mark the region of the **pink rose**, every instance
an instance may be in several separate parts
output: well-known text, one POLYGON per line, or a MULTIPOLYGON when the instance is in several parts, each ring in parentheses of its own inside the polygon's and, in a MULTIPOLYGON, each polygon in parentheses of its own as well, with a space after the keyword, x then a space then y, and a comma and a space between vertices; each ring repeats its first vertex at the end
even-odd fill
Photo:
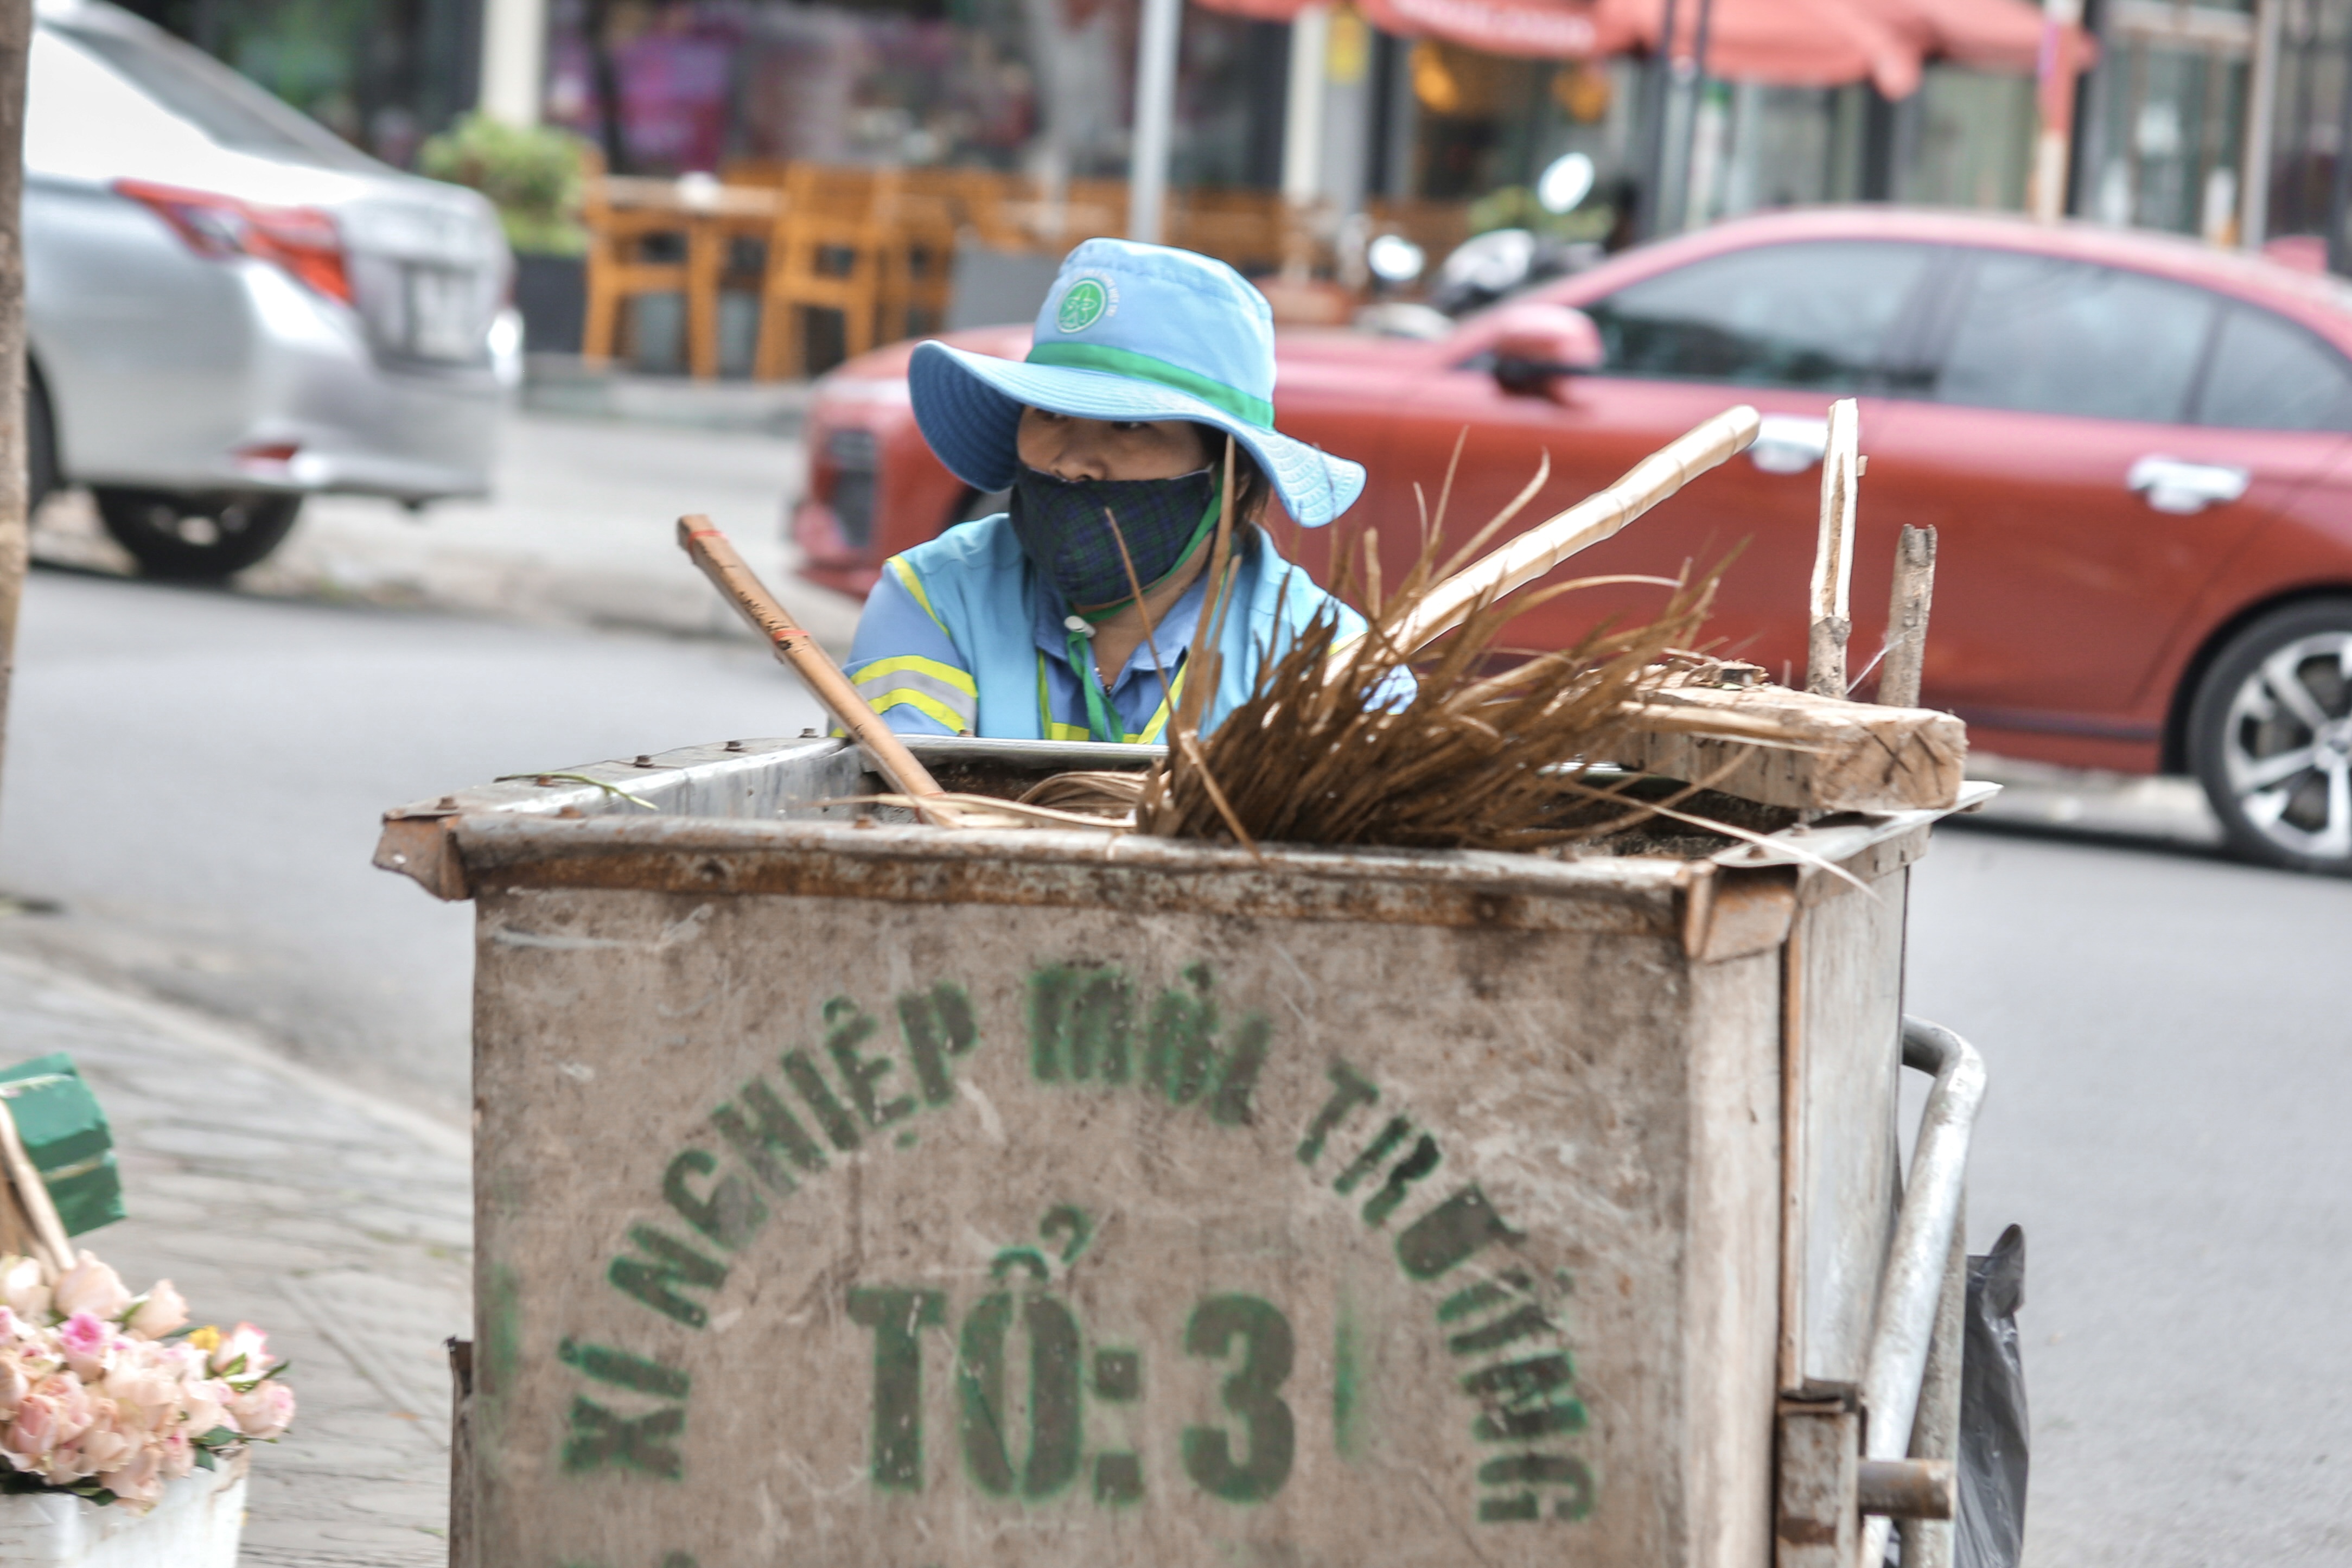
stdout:
POLYGON ((52 1294, 45 1277, 46 1270, 37 1258, 12 1256, 0 1258, 0 1300, 16 1315, 40 1324, 47 1321, 50 1314, 52 1294))
POLYGON ((23 1398, 5 1436, 0 1436, 0 1448, 18 1469, 43 1475, 54 1483, 69 1482, 88 1473, 76 1468, 75 1443, 87 1432, 96 1416, 94 1403, 79 1381, 69 1374, 55 1374, 42 1380, 23 1398))
POLYGON ((126 1325, 131 1334, 142 1340, 157 1340, 184 1326, 189 1320, 188 1305, 169 1279, 159 1281, 131 1314, 126 1325))
POLYGON ((233 1425, 227 1407, 237 1394, 226 1382, 211 1379, 193 1378, 180 1384, 179 1398, 184 1431, 190 1439, 200 1437, 224 1425, 233 1425))
MULTIPOLYGON (((100 1398, 91 1400, 92 1419, 71 1447, 69 1465, 82 1477, 103 1479, 130 1461, 141 1447, 140 1434, 125 1429, 114 1401, 100 1398)), ((58 1450, 61 1459, 66 1450, 58 1450)))
POLYGON ((145 1512, 160 1500, 167 1473, 167 1457, 162 1449, 152 1445, 142 1445, 116 1468, 96 1471, 118 1500, 134 1512, 145 1512))
POLYGON ((68 1317, 85 1310, 110 1321, 120 1318, 133 1299, 116 1272, 86 1249, 79 1254, 79 1261, 57 1280, 53 1292, 53 1309, 58 1314, 68 1317))
POLYGON ((69 1316, 58 1331, 58 1340, 64 1355, 76 1374, 86 1380, 95 1380, 104 1373, 115 1338, 114 1329, 91 1311, 79 1310, 69 1316))
POLYGON ((239 1394, 229 1403, 228 1409, 239 1432, 256 1441, 272 1440, 282 1434, 290 1425, 295 1413, 295 1397, 292 1390, 280 1381, 271 1379, 239 1394))
POLYGON ((127 1422, 148 1433, 160 1433, 179 1419, 182 1384, 169 1365, 145 1362, 127 1354, 107 1372, 101 1391, 120 1406, 127 1422))
POLYGON ((234 1330, 224 1335, 210 1357, 211 1370, 223 1376, 240 1380, 258 1378, 275 1363, 275 1358, 268 1354, 266 1336, 250 1322, 240 1322, 234 1330))
POLYGON ((179 1429, 163 1433, 156 1442, 156 1450, 162 1457, 163 1475, 168 1479, 181 1479, 193 1472, 197 1450, 186 1434, 179 1429))

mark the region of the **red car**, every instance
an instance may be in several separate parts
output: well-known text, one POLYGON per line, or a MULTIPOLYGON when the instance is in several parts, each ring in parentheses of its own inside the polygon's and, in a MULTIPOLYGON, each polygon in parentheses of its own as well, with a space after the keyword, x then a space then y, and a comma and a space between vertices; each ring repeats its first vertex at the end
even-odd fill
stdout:
MULTIPOLYGON (((2083 767, 2196 773, 2241 850, 2281 866, 2352 872, 2352 288, 2263 261, 2150 234, 1951 214, 1859 207, 1765 216, 1636 250, 1468 320, 1438 342, 1303 331, 1281 339, 1277 408, 1281 428, 1368 466, 1366 495, 1339 524, 1300 542, 1311 566, 1373 528, 1391 582, 1417 549, 1416 488, 1434 503, 1458 437, 1468 431, 1444 531, 1466 534, 1499 510, 1549 452, 1553 476, 1529 521, 1588 494, 1703 417, 1744 400, 1768 416, 1759 444, 1575 563, 1578 574, 1671 572, 1746 545, 1720 591, 1712 635, 1774 672, 1801 670, 1824 412, 1833 397, 1858 396, 1864 454, 1854 600, 1856 664, 1879 645, 1894 542, 1902 523, 1940 531, 1925 700, 1963 715, 1982 750, 2083 767)), ((820 383, 808 429, 812 478, 791 525, 814 581, 863 593, 883 558, 996 505, 955 481, 927 451, 910 415, 902 344, 854 360, 820 383)), ((1525 641, 1566 644, 1597 616, 1654 602, 1655 589, 1627 588, 1557 598, 1520 623, 1525 641)), ((1008 357, 1026 352, 1026 329, 997 329, 952 340, 1008 357)))

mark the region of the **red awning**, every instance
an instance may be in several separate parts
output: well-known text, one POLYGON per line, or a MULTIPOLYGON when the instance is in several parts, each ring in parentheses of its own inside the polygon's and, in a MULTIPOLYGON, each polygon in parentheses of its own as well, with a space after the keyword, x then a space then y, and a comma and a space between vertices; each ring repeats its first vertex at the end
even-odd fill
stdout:
POLYGON ((1383 31, 1404 37, 1433 37, 1486 53, 1508 56, 1562 58, 1591 58, 1625 51, 1634 41, 1608 17, 1606 0, 1358 0, 1365 17, 1383 31))
MULTIPOLYGON (((1917 89, 1924 50, 1919 42, 1885 18, 1875 0, 1713 0, 1704 70, 1706 77, 1791 87, 1832 87, 1868 79, 1889 98, 1904 98, 1917 89)), ((1600 7, 1616 29, 1645 51, 1655 53, 1663 42, 1665 0, 1600 0, 1600 7)), ((1677 0, 1674 56, 1687 59, 1694 54, 1701 0, 1677 0)))
MULTIPOLYGON (((1869 79, 1888 98, 1905 98, 1918 88, 1923 61, 1932 57, 1981 68, 2032 74, 2044 37, 2042 12, 2027 0, 1713 0, 1705 70, 1709 77, 1793 87, 1833 87, 1869 79)), ((1366 19, 1384 32, 1402 37, 1433 37, 1488 54, 1552 58, 1591 58, 1633 51, 1654 53, 1660 46, 1666 0, 1356 0, 1366 19)), ((1210 9, 1271 21, 1292 20, 1309 0, 1193 0, 1210 9)), ((1675 56, 1686 59, 1694 53, 1701 0, 1676 0, 1675 56)), ((2093 43, 2075 28, 2073 61, 2079 70, 2094 58, 2093 43)))
MULTIPOLYGON (((2025 0, 1861 0, 1931 57, 1981 69, 2029 75, 2037 75, 2046 25, 2042 9, 2025 0)), ((2072 62, 2077 71, 2087 68, 2095 58, 2095 45, 2079 26, 2069 30, 2073 37, 2072 62)))

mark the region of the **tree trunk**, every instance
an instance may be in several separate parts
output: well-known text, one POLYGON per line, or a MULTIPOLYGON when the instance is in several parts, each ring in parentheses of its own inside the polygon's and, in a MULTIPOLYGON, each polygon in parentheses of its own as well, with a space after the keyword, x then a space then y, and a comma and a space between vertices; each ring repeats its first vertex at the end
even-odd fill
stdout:
POLYGON ((26 60, 32 25, 32 0, 0 0, 0 763, 4 763, 17 625, 26 566, 28 541, 24 291, 21 210, 26 60))

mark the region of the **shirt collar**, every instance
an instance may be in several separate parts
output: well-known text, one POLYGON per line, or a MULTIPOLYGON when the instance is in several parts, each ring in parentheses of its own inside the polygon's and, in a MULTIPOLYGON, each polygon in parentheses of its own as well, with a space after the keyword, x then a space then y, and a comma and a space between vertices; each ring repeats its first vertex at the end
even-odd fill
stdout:
MULTIPOLYGON (((1204 568, 1174 605, 1152 622, 1152 637, 1139 644, 1125 668, 1108 688, 1113 695, 1133 679, 1157 682, 1153 656, 1154 646, 1167 675, 1172 679, 1193 637, 1205 603, 1210 574, 1204 568)), ((1066 622, 1070 612, 1057 590, 1031 567, 1032 582, 1035 584, 1034 637, 1037 649, 1066 667, 1068 663, 1068 632, 1066 622)))

